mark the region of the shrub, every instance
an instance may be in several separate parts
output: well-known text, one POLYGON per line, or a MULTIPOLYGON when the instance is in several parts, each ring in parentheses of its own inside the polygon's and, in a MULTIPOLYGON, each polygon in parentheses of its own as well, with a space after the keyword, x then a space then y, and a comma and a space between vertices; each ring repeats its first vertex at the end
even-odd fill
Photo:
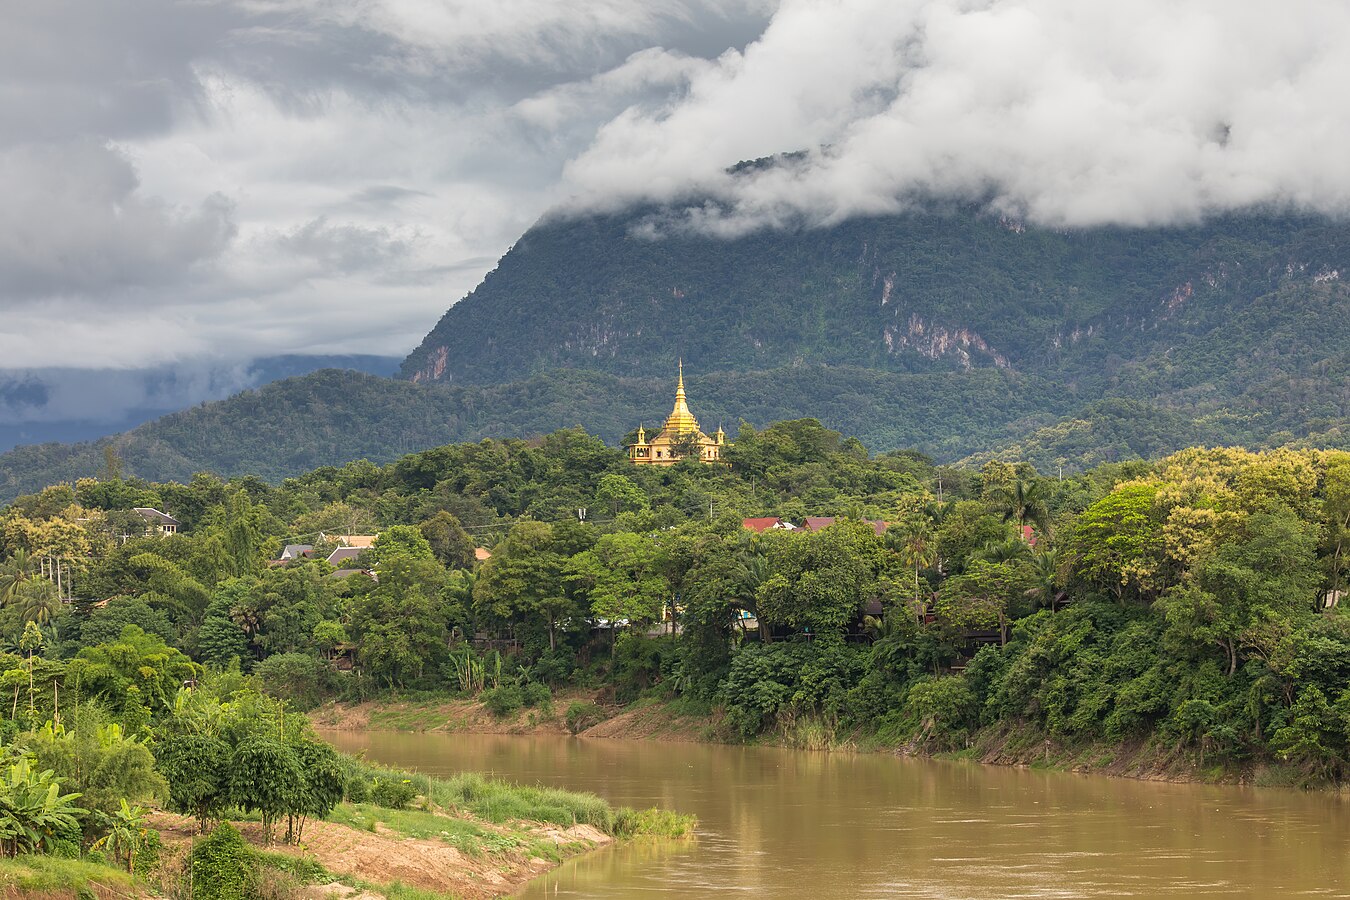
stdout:
POLYGON ((544 652, 531 669, 531 677, 548 684, 553 685, 565 682, 570 678, 576 666, 574 654, 568 649, 564 647, 544 652))
POLYGON ((152 829, 147 829, 141 837, 140 847, 135 857, 133 869, 135 874, 142 877, 151 875, 159 869, 161 861, 161 853, 163 846, 160 833, 152 829))
POLYGON ((188 868, 192 898, 196 900, 252 900, 256 895, 257 869, 252 853, 237 830, 227 823, 221 823, 207 836, 196 843, 191 851, 188 868))
POLYGON ((919 680, 910 687, 906 700, 906 714, 914 723, 916 740, 921 743, 930 743, 942 749, 952 749, 964 746, 970 729, 978 720, 978 708, 975 695, 961 675, 919 680))
POLYGON ((532 707, 546 706, 551 703, 552 693, 547 685, 537 682, 532 682, 525 685, 522 689, 523 704, 527 707, 532 707))
POLYGON ((351 803, 365 803, 370 801, 371 789, 371 782, 367 779, 359 776, 347 779, 344 798, 351 803))
POLYGON ((82 828, 76 823, 70 823, 69 825, 55 829, 51 837, 48 847, 49 853, 54 856, 67 859, 76 859, 80 857, 83 838, 82 828))
POLYGON ((586 701, 577 701, 570 704, 566 713, 566 723, 569 730, 572 734, 577 734, 597 724, 606 718, 604 710, 595 703, 586 701))
POLYGON ((480 700, 489 711, 499 718, 504 718, 515 713, 525 705, 525 699, 522 689, 516 685, 501 685, 501 686, 483 691, 480 695, 480 700))
POLYGON ((418 792, 410 780, 393 777, 375 778, 370 791, 370 802, 380 806, 392 809, 406 809, 418 792))

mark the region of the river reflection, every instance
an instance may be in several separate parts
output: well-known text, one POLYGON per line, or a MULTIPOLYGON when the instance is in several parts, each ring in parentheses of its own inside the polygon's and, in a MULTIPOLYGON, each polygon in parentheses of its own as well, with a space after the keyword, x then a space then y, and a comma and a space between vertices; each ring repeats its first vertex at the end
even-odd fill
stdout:
POLYGON ((1164 784, 871 755, 811 753, 786 750, 533 736, 329 732, 324 735, 347 753, 365 749, 370 759, 434 774, 479 770, 517 781, 593 791, 617 805, 666 807, 699 815, 697 841, 648 843, 588 854, 531 883, 522 897, 746 896, 784 898, 923 897, 927 898, 1228 897, 1350 896, 1350 809, 1337 797, 1281 791, 1164 784))

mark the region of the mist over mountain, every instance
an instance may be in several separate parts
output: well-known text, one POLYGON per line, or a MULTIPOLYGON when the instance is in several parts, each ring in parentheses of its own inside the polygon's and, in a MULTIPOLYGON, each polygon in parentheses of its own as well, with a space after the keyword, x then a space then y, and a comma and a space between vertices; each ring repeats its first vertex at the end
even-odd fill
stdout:
POLYGON ((236 362, 204 361, 118 369, 36 368, 0 370, 0 452, 24 444, 89 441, 126 431, 153 419, 204 402, 219 400, 253 387, 321 369, 339 367, 379 375, 394 374, 399 359, 372 355, 283 355, 236 362))

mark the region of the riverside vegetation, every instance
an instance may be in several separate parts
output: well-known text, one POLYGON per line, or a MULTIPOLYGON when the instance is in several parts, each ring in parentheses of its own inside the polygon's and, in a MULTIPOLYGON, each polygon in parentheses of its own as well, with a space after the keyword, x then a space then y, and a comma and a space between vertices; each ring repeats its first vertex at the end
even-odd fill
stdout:
MULTIPOLYGON (((257 837, 278 833, 303 842, 307 824, 334 813, 350 824, 371 823, 370 802, 395 807, 417 794, 430 816, 456 809, 493 819, 475 782, 444 786, 367 771, 332 754, 296 713, 332 697, 473 696, 503 716, 526 706, 552 716, 555 690, 585 691, 600 702, 566 710, 575 731, 622 704, 658 702, 713 723, 714 738, 996 753, 1026 760, 1049 752, 1098 761, 1126 753, 1171 770, 1311 783, 1340 783, 1350 762, 1350 624, 1339 606, 1350 564, 1350 454, 1338 451, 1189 449, 1154 462, 1109 464, 1063 478, 1042 476, 1028 465, 991 461, 978 470, 939 467, 913 451, 877 454, 808 418, 740 432, 723 465, 634 469, 620 452, 577 429, 540 438, 440 447, 380 467, 362 460, 271 485, 253 478, 156 484, 110 476, 51 487, 13 502, 0 516, 0 628, 6 779, 0 789, 0 838, 9 854, 100 854, 134 871, 154 856, 140 802, 154 795, 206 823, 237 809, 257 820, 257 837), (283 545, 354 533, 379 533, 354 574, 339 578, 321 558, 268 566, 283 545), (748 515, 840 517, 817 532, 747 532, 740 523, 748 515), (179 535, 149 535, 135 507, 169 509, 183 524, 179 535), (475 545, 490 546, 492 558, 476 564, 475 545)), ((681 819, 605 812, 599 803, 524 793, 492 807, 513 820, 592 824, 605 833, 684 831, 681 819)), ((433 824, 412 815, 380 819, 385 828, 426 834, 433 824)))
POLYGON ((80 702, 83 675, 75 659, 63 674, 35 654, 24 660, 25 674, 53 696, 50 703, 27 697, 4 723, 4 774, 0 791, 0 885, 26 890, 67 888, 82 898, 93 886, 146 895, 230 899, 308 897, 302 886, 319 882, 337 894, 407 898, 497 895, 564 858, 617 837, 688 835, 693 821, 670 812, 614 809, 594 795, 506 784, 467 773, 445 780, 378 767, 339 754, 315 735, 306 717, 255 691, 237 669, 212 675, 132 625, 115 642, 97 648, 110 667, 102 677, 120 681, 122 699, 97 689, 80 702), (355 847, 375 840, 370 831, 383 836, 376 853, 410 857, 411 865, 361 858, 355 847), (140 686, 168 687, 185 673, 197 680, 192 688, 163 693, 146 704, 140 686), (62 684, 71 690, 63 712, 57 700, 62 684))

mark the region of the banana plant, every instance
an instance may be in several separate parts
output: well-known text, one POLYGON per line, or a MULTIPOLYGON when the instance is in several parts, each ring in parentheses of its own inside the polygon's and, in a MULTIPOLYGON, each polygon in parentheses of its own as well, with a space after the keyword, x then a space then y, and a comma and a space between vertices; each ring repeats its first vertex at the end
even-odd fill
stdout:
POLYGON ((8 772, 0 780, 0 852, 12 857, 22 853, 42 852, 49 849, 57 833, 79 827, 77 817, 87 812, 73 804, 81 793, 61 794, 59 781, 52 770, 34 772, 28 757, 23 757, 8 768, 8 772))
POLYGON ((91 849, 108 849, 117 860, 124 862, 129 873, 134 872, 136 855, 145 843, 148 830, 144 808, 140 806, 131 806, 124 797, 120 802, 120 809, 109 815, 103 816, 109 832, 93 844, 91 849))

